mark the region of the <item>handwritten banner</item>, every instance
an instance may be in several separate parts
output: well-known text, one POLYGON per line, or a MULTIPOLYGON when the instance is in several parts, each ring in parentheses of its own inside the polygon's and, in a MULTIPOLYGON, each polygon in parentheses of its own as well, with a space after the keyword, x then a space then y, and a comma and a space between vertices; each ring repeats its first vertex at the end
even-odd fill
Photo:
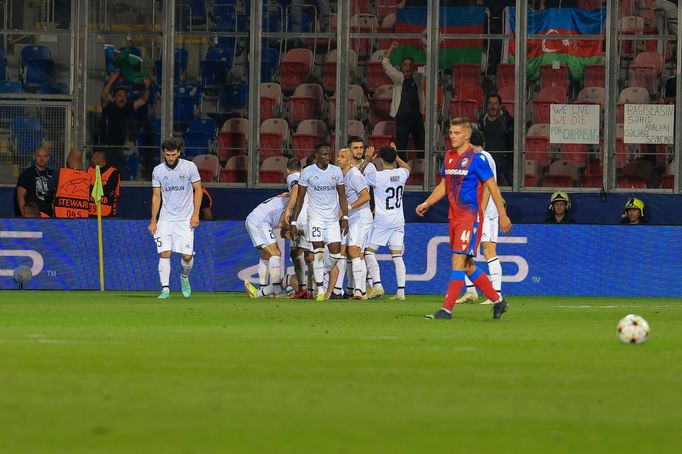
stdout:
POLYGON ((550 107, 550 143, 583 144, 599 144, 600 106, 595 104, 552 104, 550 107))
POLYGON ((674 144, 674 129, 675 105, 650 104, 624 104, 624 143, 631 144, 674 144))

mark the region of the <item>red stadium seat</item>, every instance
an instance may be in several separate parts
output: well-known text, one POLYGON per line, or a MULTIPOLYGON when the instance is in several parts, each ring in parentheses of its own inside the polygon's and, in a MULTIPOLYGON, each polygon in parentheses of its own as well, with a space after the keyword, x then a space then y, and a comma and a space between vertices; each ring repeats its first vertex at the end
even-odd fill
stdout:
POLYGON ((657 52, 643 52, 636 55, 634 61, 629 67, 629 83, 630 87, 642 87, 647 89, 650 94, 656 94, 658 91, 659 79, 663 66, 663 56, 657 52))
MULTIPOLYGON (((395 12, 389 13, 384 17, 377 11, 377 17, 383 17, 381 24, 378 29, 378 34, 393 34, 395 29, 396 21, 396 16, 395 12)), ((377 46, 380 49, 385 49, 389 48, 394 39, 391 38, 379 38, 377 46)))
POLYGON ((584 65, 584 87, 598 87, 605 88, 605 65, 601 64, 593 64, 589 65, 584 65))
POLYGON ((368 138, 368 146, 374 147, 377 151, 384 146, 389 146, 391 142, 395 142, 395 121, 389 120, 391 121, 382 121, 376 124, 371 134, 368 138))
MULTIPOLYGON (((362 14, 357 14, 351 17, 350 22, 351 33, 377 33, 379 26, 376 16, 364 13, 362 14)), ((373 38, 351 38, 350 43, 351 49, 355 51, 358 57, 369 57, 373 51, 373 38)))
POLYGON ((206 154, 195 156, 192 160, 198 168, 201 178, 202 182, 212 182, 218 177, 220 168, 220 163, 218 158, 216 155, 206 154))
POLYGON ((541 90, 533 101, 532 103, 533 107, 533 121, 535 124, 542 123, 550 123, 550 104, 561 104, 566 103, 567 95, 566 88, 564 87, 554 86, 541 89, 541 90))
POLYGON ((461 86, 480 85, 480 80, 481 66, 478 64, 453 64, 451 68, 453 85, 456 89, 461 86))
POLYGON ((226 162, 230 157, 243 154, 246 143, 246 138, 248 134, 248 120, 243 118, 233 118, 226 121, 218 134, 218 155, 221 162, 226 162))
POLYGON ((288 51, 280 61, 280 82, 282 89, 288 92, 292 92, 300 85, 304 83, 312 71, 313 65, 313 54, 311 50, 306 48, 297 48, 288 51))
POLYGON ((282 92, 280 85, 276 83, 260 83, 260 104, 261 122, 277 116, 281 110, 282 92))
POLYGON ((307 119, 320 118, 322 109, 322 101, 324 97, 324 93, 320 84, 300 84, 295 90, 289 101, 289 123, 291 127, 297 127, 300 122, 307 119))
POLYGON ((366 85, 367 89, 370 93, 374 93, 381 85, 391 85, 394 83, 386 73, 382 64, 382 59, 386 52, 385 50, 381 50, 374 52, 367 64, 367 78, 366 85))
MULTIPOLYGON (((324 90, 328 93, 334 93, 336 90, 337 55, 337 54, 337 49, 330 51, 322 67, 322 77, 323 83, 322 83, 324 90)), ((348 61, 346 68, 351 76, 354 74, 357 64, 357 55, 353 49, 348 49, 348 61)), ((350 80, 352 83, 352 76, 350 80)))
POLYGON ((390 120, 390 110, 392 101, 393 85, 383 85, 378 87, 374 95, 370 100, 370 126, 373 127, 380 121, 390 120))
POLYGON ((264 121, 260 128, 259 157, 260 160, 273 156, 282 156, 285 144, 289 142, 289 127, 286 120, 278 118, 272 118, 264 121))
POLYGON ((564 88, 568 86, 568 67, 565 65, 561 65, 558 69, 554 69, 552 64, 548 65, 541 65, 540 67, 541 89, 552 87, 560 87, 564 88))
POLYGON ((570 177, 565 175, 561 175, 545 174, 543 178, 543 182, 542 186, 551 188, 560 187, 572 187, 573 183, 570 177))
POLYGON ((329 138, 329 132, 326 125, 322 120, 316 119, 308 119, 301 122, 298 127, 292 138, 294 152, 294 156, 300 159, 306 159, 314 152, 314 148, 318 143, 328 142, 329 138))
POLYGON ((496 68, 497 76, 497 82, 498 92, 504 87, 515 87, 516 83, 515 72, 515 65, 508 63, 499 63, 496 68))

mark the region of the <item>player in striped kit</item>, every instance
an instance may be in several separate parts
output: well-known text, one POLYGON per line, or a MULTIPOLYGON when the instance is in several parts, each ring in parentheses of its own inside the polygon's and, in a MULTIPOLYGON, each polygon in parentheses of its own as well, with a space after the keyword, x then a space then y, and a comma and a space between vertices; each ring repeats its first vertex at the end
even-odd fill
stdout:
MULTIPOLYGON (((308 200, 307 227, 307 237, 314 249, 313 271, 317 293, 316 299, 324 302, 325 295, 323 287, 323 280, 325 272, 329 272, 341 258, 341 233, 346 234, 348 230, 348 209, 344 186, 343 174, 340 168, 330 163, 331 155, 331 146, 327 144, 318 144, 315 148, 316 163, 302 170, 298 186, 299 191, 294 212, 293 219, 297 219, 306 200, 308 200), (326 244, 329 253, 328 260, 324 261, 324 250, 326 244)), ((297 221, 291 221, 291 235, 297 235, 297 221)))
POLYGON ((181 158, 182 143, 175 139, 169 139, 161 143, 163 162, 154 168, 152 174, 152 184, 151 219, 148 229, 155 241, 159 255, 158 269, 162 290, 158 298, 167 299, 170 295, 169 284, 171 267, 170 260, 172 252, 180 253, 182 270, 180 277, 183 297, 188 298, 191 294, 191 287, 188 278, 194 262, 194 229, 198 226, 202 196, 201 179, 196 165, 192 162, 181 158))
POLYGON ((426 201, 417 206, 416 215, 423 216, 432 205, 447 196, 449 201, 450 241, 453 254, 450 280, 443 307, 435 313, 425 316, 430 319, 451 319, 454 306, 464 286, 465 273, 476 286, 480 290, 493 302, 493 319, 499 319, 508 308, 507 302, 494 289, 488 277, 477 268, 472 259, 478 247, 481 233, 480 226, 483 216, 481 202, 484 187, 488 189, 491 197, 499 212, 499 224, 502 231, 509 234, 511 227, 511 223, 506 213, 503 200, 485 155, 476 152, 469 142, 472 129, 467 118, 455 118, 450 123, 450 137, 451 147, 444 156, 442 180, 426 201))

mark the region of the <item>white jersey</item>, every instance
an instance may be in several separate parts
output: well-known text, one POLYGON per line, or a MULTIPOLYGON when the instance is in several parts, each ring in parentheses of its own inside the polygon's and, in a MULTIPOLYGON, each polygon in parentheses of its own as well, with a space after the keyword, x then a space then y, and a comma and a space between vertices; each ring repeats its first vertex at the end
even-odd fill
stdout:
POLYGON ((287 176, 286 180, 288 191, 289 192, 291 193, 293 186, 297 185, 300 178, 300 172, 293 172, 287 176))
MULTIPOLYGON (((499 215, 497 208, 492 198, 489 198, 484 214, 486 219, 492 219, 498 217, 499 215)), ((480 153, 484 155, 486 158, 494 176, 495 181, 497 182, 496 164, 493 158, 490 153, 484 150, 481 150, 480 153)))
POLYGON ((152 178, 152 188, 161 188, 162 204, 159 215, 159 221, 189 221, 194 213, 193 184, 201 180, 197 167, 193 162, 179 158, 176 166, 172 170, 164 161, 153 169, 152 178))
POLYGON ((368 189, 365 179, 358 169, 354 167, 351 167, 344 177, 345 192, 349 208, 349 218, 353 218, 360 217, 364 215, 369 215, 371 218, 371 213, 369 205, 369 201, 360 206, 354 209, 350 208, 351 204, 356 202, 359 198, 362 191, 368 189))
POLYGON ((268 225, 271 229, 275 229, 278 225, 282 214, 288 204, 289 198, 276 196, 266 200, 259 205, 247 216, 247 220, 252 223, 259 225, 268 225))
POLYGON ((370 174, 378 172, 377 171, 376 167, 371 161, 365 168, 363 172, 363 176, 364 175, 366 179, 370 174))
POLYGON ((374 188, 375 210, 374 227, 382 229, 402 227, 405 223, 402 203, 404 187, 409 176, 409 171, 405 168, 397 168, 395 169, 377 171, 367 176, 367 183, 374 188))
POLYGON ((307 166, 302 172, 299 181, 299 185, 307 188, 305 201, 308 203, 308 221, 312 220, 328 222, 338 221, 340 208, 337 187, 344 184, 344 177, 340 168, 330 163, 324 171, 316 165, 307 166))

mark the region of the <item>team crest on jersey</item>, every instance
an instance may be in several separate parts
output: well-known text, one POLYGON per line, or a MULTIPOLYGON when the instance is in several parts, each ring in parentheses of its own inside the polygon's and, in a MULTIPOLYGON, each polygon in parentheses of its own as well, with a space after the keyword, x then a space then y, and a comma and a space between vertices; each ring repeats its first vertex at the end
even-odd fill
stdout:
POLYGON ((184 174, 180 174, 179 177, 180 180, 184 180, 185 176, 184 174))
POLYGON ((337 177, 336 175, 332 175, 331 179, 333 179, 331 180, 335 182, 337 181, 337 177))
POLYGON ((463 158, 461 162, 461 166, 464 167, 466 167, 469 161, 468 158, 463 158))

